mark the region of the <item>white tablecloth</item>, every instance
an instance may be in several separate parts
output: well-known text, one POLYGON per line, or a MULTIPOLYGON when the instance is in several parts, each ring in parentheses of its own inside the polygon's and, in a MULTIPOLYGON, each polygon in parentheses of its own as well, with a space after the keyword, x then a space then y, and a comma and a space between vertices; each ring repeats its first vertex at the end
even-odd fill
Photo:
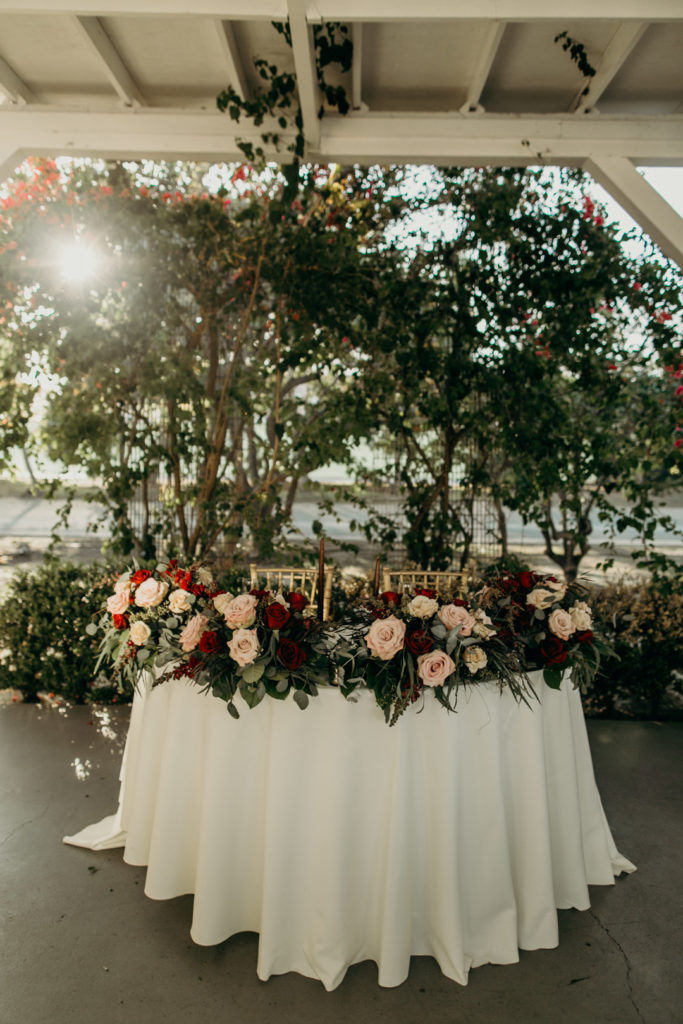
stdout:
POLYGON ((119 812, 64 841, 98 850, 122 845, 127 863, 148 866, 145 893, 155 900, 195 893, 191 936, 198 945, 214 945, 243 930, 259 933, 258 977, 295 971, 336 988, 350 965, 369 958, 377 962, 379 985, 398 986, 408 975, 410 955, 433 955, 445 975, 465 985, 470 966, 517 962, 519 949, 552 948, 558 944, 557 908, 589 908, 589 884, 613 884, 615 874, 636 870, 615 848, 596 787, 579 694, 566 682, 558 692, 537 683, 540 702, 528 708, 491 684, 479 685, 460 697, 457 714, 447 714, 429 694, 390 729, 366 690, 350 704, 334 689, 322 691, 304 713, 291 701, 266 700, 234 721, 223 703, 180 679, 135 697, 122 769, 119 812))

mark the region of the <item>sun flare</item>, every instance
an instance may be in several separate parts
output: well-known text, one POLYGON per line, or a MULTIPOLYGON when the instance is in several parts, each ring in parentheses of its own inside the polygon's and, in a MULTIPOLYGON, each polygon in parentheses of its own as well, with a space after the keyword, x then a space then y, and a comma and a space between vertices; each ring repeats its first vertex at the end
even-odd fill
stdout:
POLYGON ((90 247, 78 240, 62 247, 58 254, 58 262, 62 276, 68 281, 74 283, 81 283, 93 276, 97 268, 97 253, 90 247))

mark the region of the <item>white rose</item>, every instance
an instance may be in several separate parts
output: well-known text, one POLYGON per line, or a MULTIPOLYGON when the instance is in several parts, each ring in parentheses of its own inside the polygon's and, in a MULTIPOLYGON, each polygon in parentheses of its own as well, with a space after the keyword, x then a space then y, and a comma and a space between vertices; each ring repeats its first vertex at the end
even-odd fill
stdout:
POLYGON ((163 600, 168 590, 168 583, 157 581, 152 576, 138 586, 135 595, 135 604, 141 607, 154 607, 159 605, 163 600))
POLYGON ((408 605, 407 610, 410 615, 425 619, 430 618, 438 611, 439 606, 437 600, 422 595, 418 595, 412 599, 408 605))
POLYGON ((584 631, 592 629, 592 613, 591 609, 587 603, 582 601, 576 601, 569 611, 571 618, 577 631, 584 631))
POLYGON ((468 646, 463 653, 463 660, 470 673, 474 674, 478 671, 486 667, 488 659, 483 649, 478 646, 468 646))
POLYGON ((250 665, 256 658, 260 649, 258 639, 257 630, 253 629, 241 629, 235 631, 227 645, 231 656, 240 666, 250 665))
POLYGON ((231 629, 244 628, 252 625, 256 617, 256 608, 258 601, 254 595, 246 594, 242 594, 232 599, 226 606, 223 612, 226 623, 231 629))
POLYGON ((567 640, 571 634, 576 631, 576 627, 569 612, 562 609, 556 609, 549 615, 548 622, 548 626, 551 632, 563 640, 567 640))
POLYGON ((541 610, 548 608, 557 601, 561 599, 555 591, 541 587, 536 587, 526 596, 526 604, 541 610))
POLYGON ((143 621, 135 621, 130 628, 130 638, 136 646, 140 646, 144 645, 151 635, 151 630, 143 621))
POLYGON ((213 578, 211 573, 206 567, 202 566, 197 571, 197 576, 200 583, 205 586, 210 586, 213 582, 213 578))
POLYGON ((117 592, 109 597, 106 604, 107 610, 112 614, 117 614, 121 615, 126 613, 129 609, 130 605, 129 596, 127 592, 117 592))
POLYGON ((132 587, 131 579, 118 579, 115 584, 115 593, 118 594, 124 593, 129 596, 131 591, 132 587))
POLYGON ((441 621, 449 631, 460 627, 460 637, 469 637, 471 634, 476 622, 475 617, 463 606, 453 604, 449 604, 441 607, 438 612, 438 616, 441 621))
POLYGON ((169 604, 171 611, 175 614, 181 613, 187 611, 191 608, 191 603, 188 599, 187 592, 181 589, 175 589, 169 596, 169 604))
POLYGON ((219 614, 224 615, 227 607, 234 598, 234 596, 230 593, 222 593, 213 598, 213 604, 219 614))
POLYGON ((556 592, 556 600, 561 600, 565 595, 567 588, 566 584, 560 582, 555 580, 546 579, 544 582, 544 586, 548 589, 556 592))

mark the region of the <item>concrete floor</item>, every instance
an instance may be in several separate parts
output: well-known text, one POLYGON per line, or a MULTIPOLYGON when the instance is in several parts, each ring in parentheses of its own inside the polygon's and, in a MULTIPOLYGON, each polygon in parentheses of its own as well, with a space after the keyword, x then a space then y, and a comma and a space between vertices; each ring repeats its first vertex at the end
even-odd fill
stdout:
POLYGON ((683 847, 683 724, 590 722, 589 729, 597 779, 618 848, 638 865, 638 873, 617 880, 615 887, 594 887, 590 912, 560 911, 560 947, 551 951, 521 952, 519 965, 478 967, 465 988, 444 978, 432 958, 413 958, 409 979, 397 989, 379 989, 374 963, 352 966, 340 988, 329 994, 316 982, 291 973, 260 983, 255 974, 257 936, 243 933, 211 949, 193 945, 189 937, 192 896, 157 903, 143 896, 144 869, 124 865, 120 850, 97 853, 62 845, 61 837, 115 810, 118 770, 129 709, 49 708, 17 704, 0 709, 0 1024, 190 1024, 219 1021, 241 1024, 419 1022, 521 1024, 671 1024, 683 1020, 681 851, 683 847))

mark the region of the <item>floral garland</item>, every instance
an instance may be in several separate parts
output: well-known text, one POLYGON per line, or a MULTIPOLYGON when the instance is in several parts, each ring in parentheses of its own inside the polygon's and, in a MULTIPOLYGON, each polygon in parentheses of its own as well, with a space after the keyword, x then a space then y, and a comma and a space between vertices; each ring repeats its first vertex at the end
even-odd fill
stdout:
POLYGON ((152 571, 141 569, 118 576, 98 622, 88 626, 89 633, 103 632, 99 665, 106 660, 113 664, 113 675, 136 686, 142 670, 154 670, 156 686, 171 678, 188 677, 203 690, 226 701, 230 714, 240 717, 234 700, 238 693, 251 708, 268 696, 282 700, 290 693, 303 710, 321 685, 336 685, 348 700, 359 687, 370 689, 390 725, 429 689, 446 709, 455 710, 460 689, 476 682, 495 681, 525 702, 534 694, 527 673, 540 668, 548 685, 557 689, 568 670, 575 685, 586 685, 596 672, 607 645, 593 630, 586 589, 577 582, 566 586, 552 577, 529 572, 505 575, 490 581, 469 600, 442 601, 432 590, 417 588, 413 594, 387 593, 359 602, 341 622, 320 624, 311 617, 304 594, 256 590, 236 595, 224 592, 204 567, 181 568, 173 561, 152 571))

